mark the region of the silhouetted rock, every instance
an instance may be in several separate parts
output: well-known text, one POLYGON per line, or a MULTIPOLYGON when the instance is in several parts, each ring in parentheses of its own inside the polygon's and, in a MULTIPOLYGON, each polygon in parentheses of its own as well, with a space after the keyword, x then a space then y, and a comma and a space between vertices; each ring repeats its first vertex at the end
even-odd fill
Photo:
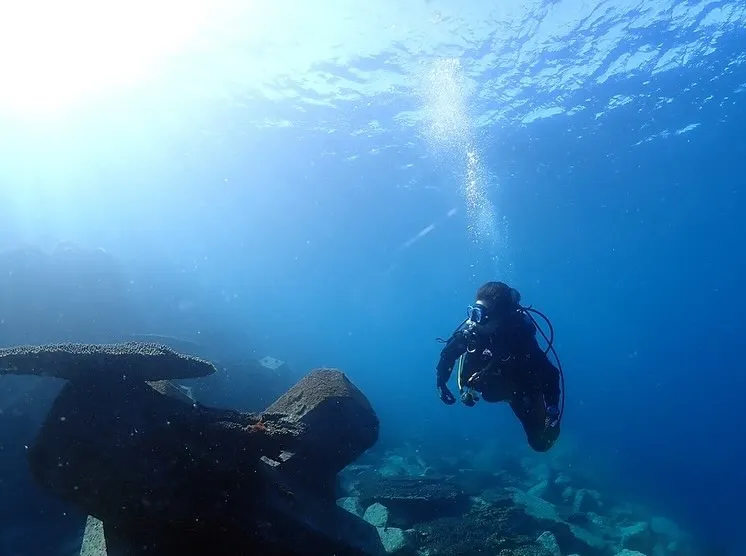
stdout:
MULTIPOLYGON (((0 250, 0 347, 19 345, 37 345, 75 341, 84 342, 111 342, 130 332, 143 329, 139 311, 132 301, 131 291, 133 287, 125 268, 117 258, 101 249, 88 249, 61 242, 56 248, 48 250, 26 247, 0 250)), ((76 534, 79 516, 72 517, 64 504, 49 497, 35 485, 27 467, 25 446, 30 444, 48 409, 61 388, 60 381, 41 380, 34 376, 0 377, 0 537, 14 537, 19 529, 31 528, 28 536, 33 541, 24 545, 24 550, 15 552, 12 546, 0 547, 0 553, 34 556, 58 553, 52 537, 76 534)))
MULTIPOLYGON (((109 352, 100 345, 64 352, 65 365, 54 368, 72 379, 63 388, 27 454, 32 473, 43 487, 102 521, 109 554, 198 556, 215 552, 217 542, 220 553, 279 555, 359 555, 380 553, 383 548, 377 529, 318 495, 309 485, 325 485, 340 470, 377 441, 378 421, 366 398, 340 371, 314 371, 273 405, 273 411, 260 415, 204 407, 165 384, 142 380, 175 372, 158 373, 149 359, 133 353, 129 372, 95 370, 93 354, 102 354, 103 365, 116 369, 109 352)), ((117 366, 126 358, 117 352, 117 366)), ((26 359, 19 370, 30 368, 26 359)), ((207 365, 190 360, 188 365, 207 365)))

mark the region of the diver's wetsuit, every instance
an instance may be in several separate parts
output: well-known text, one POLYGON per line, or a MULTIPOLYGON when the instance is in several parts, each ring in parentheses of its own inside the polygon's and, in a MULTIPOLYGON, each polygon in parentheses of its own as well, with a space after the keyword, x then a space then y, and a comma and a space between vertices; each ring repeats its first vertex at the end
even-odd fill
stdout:
POLYGON ((559 424, 547 427, 545 406, 558 406, 560 394, 560 378, 558 369, 549 359, 536 340, 536 327, 528 316, 517 310, 505 320, 493 334, 485 336, 476 326, 472 333, 465 335, 460 327, 449 339, 441 352, 437 370, 438 384, 445 384, 450 377, 455 363, 461 355, 465 354, 461 378, 461 386, 474 388, 486 402, 508 401, 513 411, 523 425, 530 446, 535 450, 541 452, 547 451, 558 438, 560 430, 559 424))

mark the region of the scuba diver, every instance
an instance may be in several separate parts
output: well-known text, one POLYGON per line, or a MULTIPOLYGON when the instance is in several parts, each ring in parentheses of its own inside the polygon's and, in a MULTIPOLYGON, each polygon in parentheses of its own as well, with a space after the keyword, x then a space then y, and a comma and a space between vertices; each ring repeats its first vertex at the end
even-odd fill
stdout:
POLYGON ((449 406, 457 401, 447 384, 455 365, 461 401, 471 408, 481 396, 486 402, 507 401, 522 424, 531 448, 539 452, 545 452, 553 446, 560 434, 560 423, 564 407, 564 380, 559 360, 553 346, 554 332, 548 317, 533 308, 520 306, 520 293, 503 282, 488 282, 478 289, 474 305, 467 308, 467 317, 447 341, 439 338, 438 342, 445 343, 437 367, 437 387, 441 400, 449 406), (538 314, 548 323, 551 338, 546 337, 531 313, 538 314), (541 348, 536 338, 537 328, 549 346, 545 349, 541 348), (547 357, 551 350, 557 362, 557 367, 547 357))

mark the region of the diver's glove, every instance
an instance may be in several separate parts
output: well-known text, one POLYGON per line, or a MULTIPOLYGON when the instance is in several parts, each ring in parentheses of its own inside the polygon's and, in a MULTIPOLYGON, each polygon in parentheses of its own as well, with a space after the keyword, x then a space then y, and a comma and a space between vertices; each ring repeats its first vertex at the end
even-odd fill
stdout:
POLYGON ((547 407, 545 411, 546 414, 546 418, 545 422, 547 427, 553 427, 557 425, 559 421, 559 410, 557 406, 552 405, 547 407))
POLYGON ((455 397, 446 384, 440 382, 437 386, 440 398, 446 405, 453 405, 456 401, 455 397))

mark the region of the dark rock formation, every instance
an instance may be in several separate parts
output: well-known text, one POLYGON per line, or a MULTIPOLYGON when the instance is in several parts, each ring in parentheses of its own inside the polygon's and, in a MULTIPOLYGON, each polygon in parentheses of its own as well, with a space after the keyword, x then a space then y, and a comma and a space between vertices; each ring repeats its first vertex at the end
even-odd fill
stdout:
POLYGON ((99 379, 105 376, 112 379, 123 378, 144 381, 171 380, 185 378, 195 378, 209 375, 217 371, 212 364, 195 357, 182 355, 163 345, 129 342, 130 343, 103 345, 73 344, 59 344, 40 346, 22 346, 0 349, 0 373, 24 374, 42 376, 50 376, 71 380, 84 380, 94 376, 99 379))
POLYGON ((168 396, 179 400, 188 404, 195 404, 196 400, 189 389, 180 386, 171 381, 165 380, 161 380, 159 381, 148 381, 146 384, 164 396, 168 396))
POLYGON ((536 531, 548 531, 554 535, 563 554, 571 554, 576 553, 592 556, 602 556, 607 554, 607 541, 584 528, 563 521, 552 504, 542 499, 512 488, 507 488, 501 495, 489 500, 490 508, 499 512, 500 518, 500 528, 506 536, 532 536, 536 538, 536 531))
MULTIPOLYGON (((158 261, 151 257, 142 266, 132 261, 125 262, 103 250, 63 243, 52 249, 26 248, 0 249, 0 347, 78 342, 94 344, 136 340, 132 332, 151 331, 195 339, 208 348, 197 353, 186 343, 168 345, 180 353, 193 354, 216 363, 219 356, 250 357, 255 347, 254 340, 264 333, 244 327, 237 330, 225 313, 231 311, 218 292, 203 288, 190 274, 164 260, 158 261)), ((85 520, 85 515, 72 517, 69 505, 51 498, 36 485, 26 463, 26 447, 32 443, 41 423, 62 387, 62 381, 27 375, 0 377, 0 551, 1 555, 42 556, 60 552, 50 547, 61 546, 67 535, 85 520), (11 538, 22 544, 22 550, 1 542, 11 538)), ((271 398, 270 403, 300 378, 295 377, 271 398)), ((171 339, 144 336, 145 341, 163 343, 171 339)), ((217 383, 221 382, 221 371, 205 379, 217 383)))
POLYGON ((570 467, 559 473, 555 462, 523 463, 519 472, 520 480, 504 472, 479 471, 499 467, 474 463, 475 469, 451 468, 447 483, 430 476, 425 480, 420 476, 423 469, 429 469, 429 461, 410 443, 395 449, 388 447, 369 450, 359 462, 346 468, 341 474, 345 480, 338 505, 354 515, 361 516, 382 531, 398 531, 408 542, 402 548, 420 554, 438 555, 549 556, 571 555, 598 556, 668 555, 687 556, 709 554, 706 548, 698 547, 675 522, 660 516, 652 516, 647 509, 611 499, 594 488, 582 488, 583 482, 570 467), (396 524, 397 514, 391 511, 399 500, 438 499, 438 490, 453 489, 454 483, 471 494, 467 511, 452 511, 450 516, 432 516, 426 521, 415 522, 402 511, 399 516, 410 519, 396 524), (556 499, 557 492, 569 490, 570 494, 556 499), (407 530, 397 529, 396 525, 414 527, 407 530))
POLYGON ((497 556, 554 556, 543 546, 536 542, 530 542, 532 543, 525 544, 513 549, 502 549, 497 556))
POLYGON ((390 513, 389 523, 393 526, 405 528, 443 516, 459 516, 469 510, 469 499, 462 489, 445 479, 436 477, 382 477, 372 474, 365 477, 358 485, 359 496, 364 507, 377 502, 386 507, 390 513))
MULTIPOLYGON (((125 268, 117 258, 101 250, 79 248, 66 243, 53 250, 26 248, 0 249, 0 347, 19 345, 38 345, 76 341, 89 343, 110 342, 144 326, 130 292, 139 285, 131 283, 125 268)), ((62 387, 61 381, 31 376, 1 376, 0 381, 0 555, 41 556, 61 553, 59 549, 85 516, 72 516, 68 505, 51 498, 35 484, 26 463, 26 446, 32 442, 49 408, 62 387)))
POLYGON ((609 554, 604 543, 595 544, 590 542, 570 526, 558 519, 551 513, 530 512, 510 496, 506 496, 500 501, 495 501, 487 507, 475 510, 458 518, 441 518, 415 527, 424 537, 423 548, 428 549, 432 556, 443 554, 474 554, 478 553, 495 554, 524 554, 546 554, 546 549, 536 542, 538 532, 544 530, 553 533, 563 554, 576 553, 593 556, 603 556, 609 554))
MULTIPOLYGON (((146 355, 118 346, 90 346, 75 350, 44 350, 44 366, 73 379, 62 389, 28 454, 32 474, 43 487, 103 522, 109 554, 203 556, 219 549, 220 553, 277 555, 376 554, 383 550, 376 529, 313 493, 308 484, 332 486, 335 474, 377 441, 378 420, 364 396, 338 371, 314 371, 273 406, 273 411, 260 415, 203 407, 162 383, 142 380, 184 374, 178 365, 204 370, 209 364, 167 351, 165 370, 158 371, 158 355, 146 355), (93 354, 102 354, 97 372, 93 354)), ((32 368, 26 358, 11 360, 22 371, 32 368)))
POLYGON ((486 508, 472 512, 462 517, 449 517, 441 518, 416 526, 423 540, 422 547, 433 556, 448 555, 497 554, 502 550, 517 551, 527 546, 532 546, 542 554, 541 549, 535 542, 537 535, 530 521, 523 524, 512 522, 512 518, 505 508, 486 508))
POLYGON ((336 370, 324 369, 310 373, 289 390, 267 409, 264 416, 283 415, 291 422, 302 425, 303 431, 286 444, 288 449, 297 455, 289 465, 297 478, 317 488, 319 493, 334 499, 333 478, 347 465, 356 459, 377 441, 379 430, 379 420, 365 397, 344 374, 336 370))

